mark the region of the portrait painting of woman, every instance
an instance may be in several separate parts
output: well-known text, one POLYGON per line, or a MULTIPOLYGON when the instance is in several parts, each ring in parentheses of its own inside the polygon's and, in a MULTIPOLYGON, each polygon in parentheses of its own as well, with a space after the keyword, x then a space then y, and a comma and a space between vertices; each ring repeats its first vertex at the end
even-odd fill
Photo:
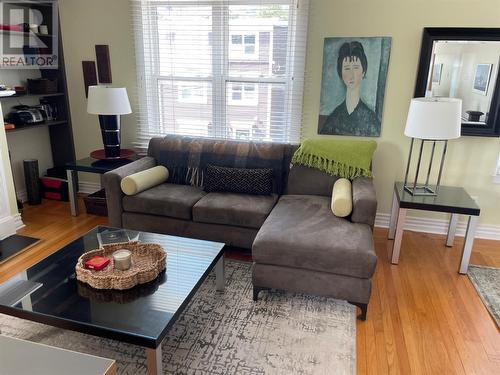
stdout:
POLYGON ((380 137, 383 102, 389 57, 390 45, 390 38, 359 38, 355 39, 339 38, 326 38, 324 50, 323 75, 321 96, 320 113, 318 124, 318 134, 348 135, 375 137, 380 137))

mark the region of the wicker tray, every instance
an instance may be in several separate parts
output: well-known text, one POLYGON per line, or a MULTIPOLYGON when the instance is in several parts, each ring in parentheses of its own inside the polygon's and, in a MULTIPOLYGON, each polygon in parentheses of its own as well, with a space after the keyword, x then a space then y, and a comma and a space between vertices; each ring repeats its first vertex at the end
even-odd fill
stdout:
POLYGON ((140 298, 148 296, 157 291, 159 287, 166 279, 166 272, 164 271, 159 274, 157 278, 148 283, 136 285, 135 287, 125 290, 101 289, 96 289, 85 283, 77 281, 77 289, 78 295, 87 299, 93 302, 102 303, 106 303, 111 302, 119 304, 125 304, 130 303, 140 298))
POLYGON ((166 253, 161 246, 157 244, 133 242, 123 243, 106 245, 101 249, 92 250, 81 255, 76 266, 76 278, 80 281, 86 283, 96 289, 113 289, 122 290, 129 289, 139 284, 147 283, 155 279, 166 267, 166 253), (132 267, 125 271, 115 270, 112 253, 119 249, 126 249, 132 252, 132 267), (84 268, 83 264, 94 256, 100 256, 109 257, 111 260, 108 266, 102 270, 98 271, 90 270, 84 268))

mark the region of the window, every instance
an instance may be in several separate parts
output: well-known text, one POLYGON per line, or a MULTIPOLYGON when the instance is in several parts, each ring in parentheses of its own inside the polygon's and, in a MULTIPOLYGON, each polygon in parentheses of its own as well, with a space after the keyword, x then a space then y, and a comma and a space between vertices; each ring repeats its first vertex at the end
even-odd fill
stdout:
POLYGON ((179 103, 207 104, 207 87, 205 83, 195 84, 197 83, 186 83, 182 84, 180 82, 177 86, 178 100, 179 103))
POLYGON ((176 120, 176 133, 178 134, 192 136, 208 136, 208 130, 210 127, 210 123, 206 121, 200 120, 194 120, 190 118, 181 118, 176 120))
POLYGON ((231 34, 230 59, 258 59, 257 36, 254 32, 253 34, 249 32, 250 33, 238 34, 231 34))
POLYGON ((228 96, 229 100, 229 104, 234 105, 257 106, 258 102, 257 84, 251 83, 230 83, 229 86, 230 92, 228 96))
POLYGON ((136 146, 145 148, 151 137, 171 133, 212 137, 284 142, 299 141, 300 133, 308 0, 206 0, 201 2, 196 0, 133 0, 139 94, 139 124, 136 146))
POLYGON ((230 126, 230 133, 231 131, 232 138, 240 140, 248 140, 253 139, 251 135, 253 124, 253 122, 247 121, 231 121, 230 126))

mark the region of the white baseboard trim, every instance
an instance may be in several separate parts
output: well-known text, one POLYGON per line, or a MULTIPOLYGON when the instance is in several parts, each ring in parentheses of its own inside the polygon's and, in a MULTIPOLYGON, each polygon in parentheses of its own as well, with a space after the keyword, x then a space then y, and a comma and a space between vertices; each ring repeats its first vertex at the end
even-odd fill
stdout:
POLYGON ((4 217, 0 219, 0 240, 15 234, 17 230, 22 228, 26 225, 22 222, 21 214, 17 213, 17 214, 9 216, 4 217))
MULTIPOLYGON (((423 232, 437 234, 447 234, 449 220, 419 217, 406 216, 404 229, 419 232, 423 232)), ((500 226, 485 224, 478 224, 475 237, 479 238, 495 240, 500 240, 500 226)), ((375 227, 389 228, 390 216, 391 215, 383 213, 377 213, 375 223, 375 227)), ((456 235, 462 237, 465 235, 467 222, 459 222, 457 226, 456 235)))
POLYGON ((79 187, 78 191, 79 193, 90 194, 95 192, 101 189, 101 187, 100 183, 91 182, 85 181, 79 181, 79 187))
POLYGON ((24 203, 28 201, 27 191, 25 188, 24 190, 16 191, 16 195, 17 199, 24 203))
POLYGON ((14 220, 13 216, 8 216, 0 218, 0 240, 1 240, 12 235, 16 233, 15 223, 14 220))
POLYGON ((16 213, 18 214, 13 215, 13 219, 15 223, 16 229, 17 230, 18 230, 25 227, 25 225, 22 220, 22 217, 20 213, 16 213))

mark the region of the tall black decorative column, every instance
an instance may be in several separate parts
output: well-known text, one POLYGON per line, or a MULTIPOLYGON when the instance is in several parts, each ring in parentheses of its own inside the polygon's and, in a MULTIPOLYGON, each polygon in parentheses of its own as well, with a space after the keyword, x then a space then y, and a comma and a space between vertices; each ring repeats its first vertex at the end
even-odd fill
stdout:
POLYGON ((38 159, 27 159, 23 161, 25 180, 26 187, 28 199, 28 203, 31 205, 36 205, 41 204, 42 198, 39 178, 38 159))

